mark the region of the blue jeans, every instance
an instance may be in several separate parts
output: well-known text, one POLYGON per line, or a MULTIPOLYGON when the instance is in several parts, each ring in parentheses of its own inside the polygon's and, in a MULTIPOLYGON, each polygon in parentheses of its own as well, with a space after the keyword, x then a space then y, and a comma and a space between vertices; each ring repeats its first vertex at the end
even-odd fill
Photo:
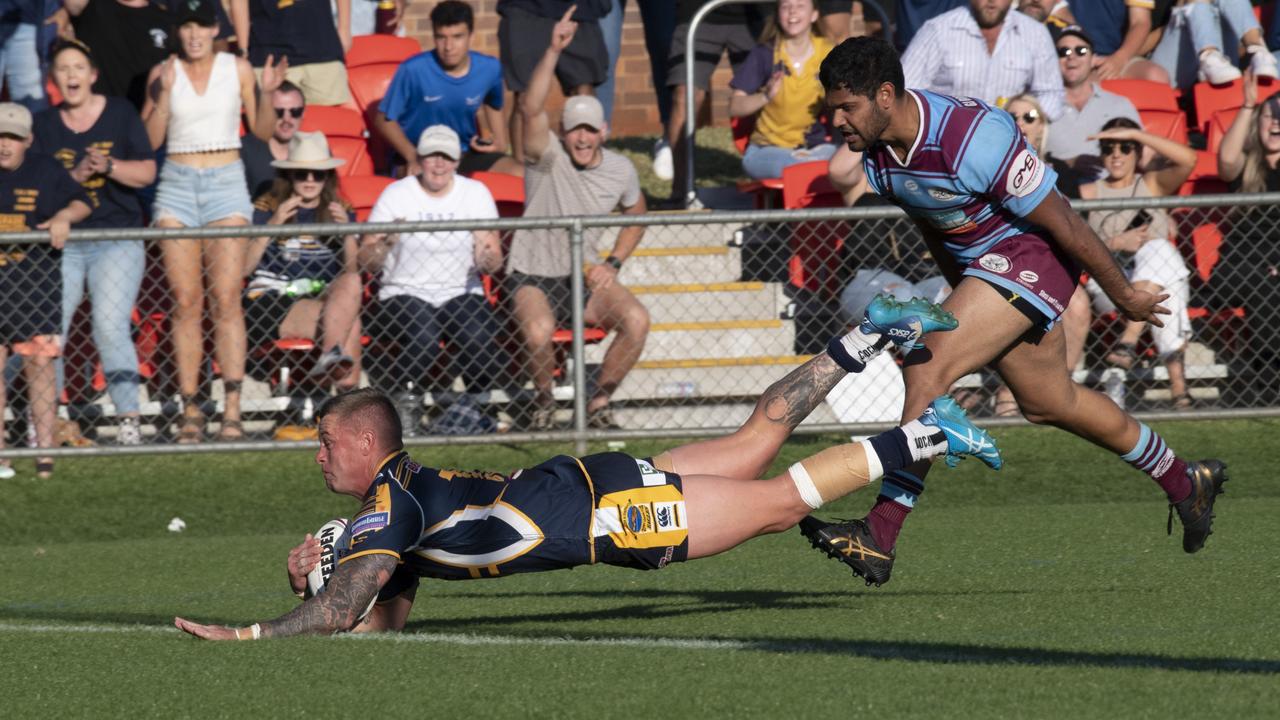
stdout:
POLYGON ((37 50, 38 26, 31 24, 19 24, 0 49, 0 76, 9 89, 9 96, 12 100, 25 106, 34 113, 49 107, 45 96, 40 58, 37 50))
POLYGON ((1236 50, 1243 35, 1251 29, 1261 29, 1248 0, 1212 0, 1212 2, 1195 2, 1174 10, 1160 42, 1151 54, 1151 59, 1168 71, 1174 87, 1189 88, 1196 82, 1199 65, 1199 52, 1206 47, 1217 47, 1229 60, 1236 60, 1236 50))
MULTIPOLYGON (((669 118, 672 100, 670 92, 666 89, 667 62, 676 25, 676 17, 671 0, 637 0, 642 19, 646 49, 650 61, 652 85, 657 103, 661 125, 665 128, 669 118)), ((621 38, 627 0, 613 0, 613 6, 609 13, 599 21, 608 56, 608 72, 606 81, 596 88, 596 95, 604 107, 606 121, 611 121, 615 88, 615 69, 621 50, 621 38)))
MULTIPOLYGON (((110 397, 117 413, 137 413, 139 409, 139 387, 138 360, 132 336, 131 314, 138 295, 145 267, 145 250, 142 240, 128 241, 102 241, 69 243, 63 251, 61 261, 63 281, 62 334, 66 337, 75 311, 81 303, 87 281, 91 302, 91 311, 94 342, 102 363, 110 397)), ((59 360, 59 387, 62 387, 62 362, 59 360)))
POLYGON ((441 352, 441 340, 444 339, 444 351, 452 362, 450 377, 460 374, 470 392, 489 390, 494 386, 494 379, 504 368, 505 354, 496 344, 498 326, 494 311, 483 295, 465 294, 451 299, 438 307, 411 295, 394 296, 377 302, 371 310, 367 325, 375 343, 391 343, 398 349, 393 353, 370 354, 370 363, 386 388, 403 387, 405 382, 413 381, 420 387, 424 375, 436 361, 441 352))
POLYGON ((756 180, 781 177, 783 169, 788 166, 811 161, 828 160, 835 152, 836 148, 835 144, 824 144, 806 149, 796 149, 750 144, 743 155, 743 168, 751 178, 756 180))

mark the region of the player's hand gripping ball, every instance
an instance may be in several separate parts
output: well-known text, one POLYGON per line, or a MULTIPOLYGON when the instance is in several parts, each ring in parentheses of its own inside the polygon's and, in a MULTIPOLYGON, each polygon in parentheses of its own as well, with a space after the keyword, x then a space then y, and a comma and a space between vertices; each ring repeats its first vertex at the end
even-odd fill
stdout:
MULTIPOLYGON (((307 574, 307 589, 306 594, 308 598, 318 595, 322 592, 337 568, 340 560, 350 552, 350 534, 347 518, 336 518, 324 524, 313 536, 320 542, 321 552, 319 563, 307 574)), ((376 602, 376 596, 358 618, 363 621, 368 615, 376 602)))

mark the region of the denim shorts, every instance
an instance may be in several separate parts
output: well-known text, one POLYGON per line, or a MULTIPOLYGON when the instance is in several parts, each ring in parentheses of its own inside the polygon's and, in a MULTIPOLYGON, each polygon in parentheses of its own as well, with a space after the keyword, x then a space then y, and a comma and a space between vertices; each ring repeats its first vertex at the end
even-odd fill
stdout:
POLYGON ((214 168, 197 168, 170 161, 164 163, 160 172, 153 209, 153 222, 171 218, 186 227, 200 227, 238 215, 248 222, 252 219, 252 204, 248 192, 243 161, 237 160, 229 164, 214 168))

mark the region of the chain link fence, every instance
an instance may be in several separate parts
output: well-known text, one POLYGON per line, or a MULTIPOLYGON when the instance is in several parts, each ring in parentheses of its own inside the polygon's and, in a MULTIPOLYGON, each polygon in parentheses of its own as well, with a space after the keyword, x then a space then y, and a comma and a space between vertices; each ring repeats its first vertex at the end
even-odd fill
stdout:
MULTIPOLYGON (((5 455, 65 454, 35 446, 87 447, 86 452, 181 452, 296 446, 312 437, 313 411, 328 395, 345 387, 372 385, 393 396, 409 424, 410 443, 608 438, 701 435, 736 426, 748 416, 759 393, 850 325, 877 291, 939 299, 948 292, 913 225, 893 207, 505 220, 481 227, 467 222, 267 226, 252 230, 284 258, 325 249, 344 259, 361 232, 396 233, 377 272, 349 272, 327 281, 241 272, 234 308, 206 286, 196 307, 179 308, 164 268, 165 243, 215 243, 251 266, 254 246, 227 228, 77 232, 59 260, 34 232, 2 235, 0 306, 9 330, 5 455), (617 277, 618 287, 599 287, 590 272, 544 286, 477 272, 472 230, 496 229, 504 249, 517 229, 557 228, 576 268, 600 264, 626 224, 644 225, 644 237, 617 277), (216 442, 222 422, 235 417, 228 398, 240 362, 245 367, 239 402, 245 437, 237 442, 216 442), (51 346, 31 338, 52 333, 40 321, 65 323, 61 370, 49 372, 51 346), (602 428, 592 413, 607 395, 616 429, 602 428), (48 435, 40 420, 55 397, 58 418, 48 435), (127 444, 129 415, 136 415, 142 445, 127 444), (200 424, 181 446, 184 410, 200 424), (198 377, 194 395, 184 401, 183 378, 198 377), (195 312, 196 337, 177 338, 195 312), (235 331, 240 313, 247 322, 243 342, 235 331)), ((1129 326, 1111 311, 1101 294, 1080 290, 1065 318, 1079 379, 1144 417, 1275 414, 1280 396, 1280 339, 1277 333, 1280 194, 1081 202, 1076 206, 1124 251, 1117 254, 1136 282, 1153 282, 1172 295, 1167 331, 1129 326)), ((896 423, 903 397, 901 372, 888 354, 839 385, 801 430, 863 430, 896 423)), ((1021 421, 995 376, 981 371, 962 379, 954 390, 974 415, 994 423, 1021 421)))

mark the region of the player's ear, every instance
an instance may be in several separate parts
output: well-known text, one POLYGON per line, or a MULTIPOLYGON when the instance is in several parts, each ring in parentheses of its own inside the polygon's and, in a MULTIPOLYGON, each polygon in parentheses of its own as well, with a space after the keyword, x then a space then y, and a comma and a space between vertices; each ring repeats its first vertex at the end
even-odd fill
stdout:
POLYGON ((896 86, 890 82, 883 82, 877 90, 876 100, 879 107, 884 110, 888 110, 893 104, 896 97, 896 86))

